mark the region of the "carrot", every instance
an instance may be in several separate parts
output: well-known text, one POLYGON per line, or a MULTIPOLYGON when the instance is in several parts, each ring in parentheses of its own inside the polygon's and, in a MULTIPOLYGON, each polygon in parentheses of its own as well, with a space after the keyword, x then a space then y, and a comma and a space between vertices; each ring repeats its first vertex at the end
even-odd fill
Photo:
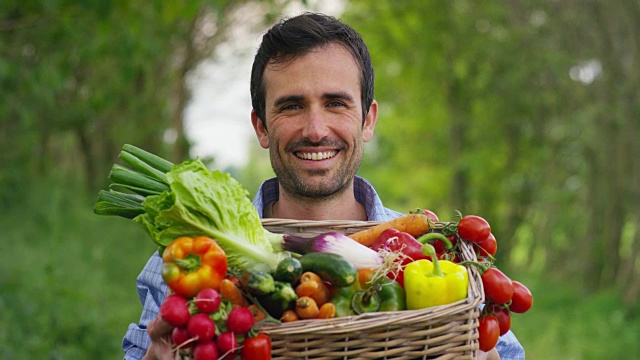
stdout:
POLYGON ((256 323, 263 320, 267 317, 265 313, 255 304, 250 304, 247 308, 250 310, 253 315, 254 319, 256 323))
POLYGON ((336 313, 336 305, 330 302, 327 302, 321 306, 318 313, 315 317, 317 319, 325 319, 334 318, 336 313))
POLYGON ((328 300, 330 296, 330 291, 326 285, 319 276, 314 273, 310 272, 304 272, 301 278, 300 284, 296 287, 295 292, 299 297, 306 296, 313 298, 318 306, 324 305, 328 300))
POLYGON ((237 306, 248 307, 249 303, 240 290, 234 283, 234 282, 228 279, 223 279, 220 284, 220 293, 221 297, 226 299, 230 301, 233 305, 237 306))
POLYGON ((402 232, 406 232, 415 237, 425 234, 429 229, 429 220, 426 215, 421 213, 419 214, 407 214, 391 220, 357 232, 348 236, 353 239, 362 244, 371 247, 382 232, 387 229, 394 228, 402 232))
POLYGON ((284 311, 280 319, 280 321, 285 322, 290 322, 294 321, 299 320, 299 318, 296 312, 296 311, 289 309, 284 311))
POLYGON ((310 271, 306 271, 301 275, 300 282, 315 281, 313 282, 323 283, 323 281, 321 277, 315 273, 310 271))
POLYGON ((317 303, 312 298, 307 296, 304 296, 297 299, 295 306, 295 311, 299 318, 304 319, 311 319, 315 317, 319 313, 319 309, 317 303))

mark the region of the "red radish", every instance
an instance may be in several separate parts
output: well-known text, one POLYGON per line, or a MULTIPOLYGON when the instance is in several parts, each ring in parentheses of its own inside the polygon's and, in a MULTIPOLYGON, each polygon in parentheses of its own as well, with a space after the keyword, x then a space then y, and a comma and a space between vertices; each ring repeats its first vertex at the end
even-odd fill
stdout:
POLYGON ((222 360, 229 360, 234 359, 237 352, 238 347, 238 343, 234 333, 228 331, 220 334, 216 339, 216 344, 219 350, 220 355, 222 360))
POLYGON ((191 348, 193 345, 192 339, 193 339, 192 335, 188 331, 186 327, 175 327, 172 332, 172 340, 176 348, 185 349, 191 348))
POLYGON ((190 315, 187 300, 179 295, 175 294, 170 294, 164 301, 159 310, 159 314, 166 322, 175 327, 184 326, 188 322, 190 315))
POLYGON ((195 302, 196 306, 201 313, 205 313, 209 314, 213 313, 218 310, 221 302, 221 297, 219 293, 215 289, 209 288, 205 288, 200 291, 196 296, 195 302))
POLYGON ((251 329, 255 322, 253 315, 249 309, 242 307, 234 307, 230 312, 226 321, 227 326, 228 330, 236 334, 245 334, 251 329))
POLYGON ((216 345, 212 340, 207 342, 201 343, 196 344, 193 350, 193 360, 214 360, 218 358, 218 350, 216 345))
POLYGON ((187 326, 187 331, 195 337, 199 343, 204 343, 212 340, 215 334, 215 325, 213 321, 207 314, 200 313, 192 316, 189 320, 187 326))

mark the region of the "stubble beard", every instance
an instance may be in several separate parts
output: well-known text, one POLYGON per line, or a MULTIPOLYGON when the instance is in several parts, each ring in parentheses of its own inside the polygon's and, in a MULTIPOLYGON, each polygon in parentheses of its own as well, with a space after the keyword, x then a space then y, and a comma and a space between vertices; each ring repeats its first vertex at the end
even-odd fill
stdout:
MULTIPOLYGON (((356 145, 354 151, 351 155, 351 159, 345 159, 335 169, 310 171, 297 171, 295 165, 291 164, 287 165, 285 161, 278 151, 278 146, 274 146, 270 147, 270 158, 272 167, 278 179, 280 185, 288 195, 297 198, 312 201, 322 199, 329 199, 334 198, 349 190, 353 181, 353 178, 360 166, 362 160, 363 146, 362 141, 355 141, 356 145)), ((344 147, 341 152, 345 151, 344 147)))

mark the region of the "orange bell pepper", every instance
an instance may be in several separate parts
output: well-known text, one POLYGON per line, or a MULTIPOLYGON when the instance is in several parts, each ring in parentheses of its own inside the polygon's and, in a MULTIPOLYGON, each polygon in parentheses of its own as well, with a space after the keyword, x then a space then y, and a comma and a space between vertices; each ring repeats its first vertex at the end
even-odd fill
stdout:
POLYGON ((162 254, 163 260, 162 277, 172 291, 184 297, 194 297, 201 289, 210 288, 219 291, 220 283, 225 277, 227 272, 227 260, 225 252, 213 239, 204 236, 194 237, 180 237, 172 241, 165 249, 162 254))

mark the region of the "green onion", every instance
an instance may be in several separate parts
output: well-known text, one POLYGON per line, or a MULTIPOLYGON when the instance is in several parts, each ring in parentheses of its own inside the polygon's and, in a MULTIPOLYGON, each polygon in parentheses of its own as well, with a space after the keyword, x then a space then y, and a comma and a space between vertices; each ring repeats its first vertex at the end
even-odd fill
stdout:
POLYGON ((136 172, 118 164, 114 164, 109 175, 109 179, 113 182, 112 186, 119 186, 130 190, 144 196, 159 194, 170 189, 168 185, 142 173, 136 172))
POLYGON ((167 182, 166 173, 159 170, 146 163, 136 156, 128 152, 121 151, 119 155, 120 159, 124 161, 140 172, 166 184, 167 182))
POLYGON ((137 195, 118 192, 112 190, 110 191, 100 190, 98 200, 94 207, 94 213, 100 215, 116 215, 131 219, 145 212, 145 210, 142 204, 144 197, 137 195))
POLYGON ((126 152, 136 157, 145 163, 158 170, 166 174, 167 172, 171 171, 174 164, 156 155, 129 144, 124 144, 122 150, 124 152, 126 152))

